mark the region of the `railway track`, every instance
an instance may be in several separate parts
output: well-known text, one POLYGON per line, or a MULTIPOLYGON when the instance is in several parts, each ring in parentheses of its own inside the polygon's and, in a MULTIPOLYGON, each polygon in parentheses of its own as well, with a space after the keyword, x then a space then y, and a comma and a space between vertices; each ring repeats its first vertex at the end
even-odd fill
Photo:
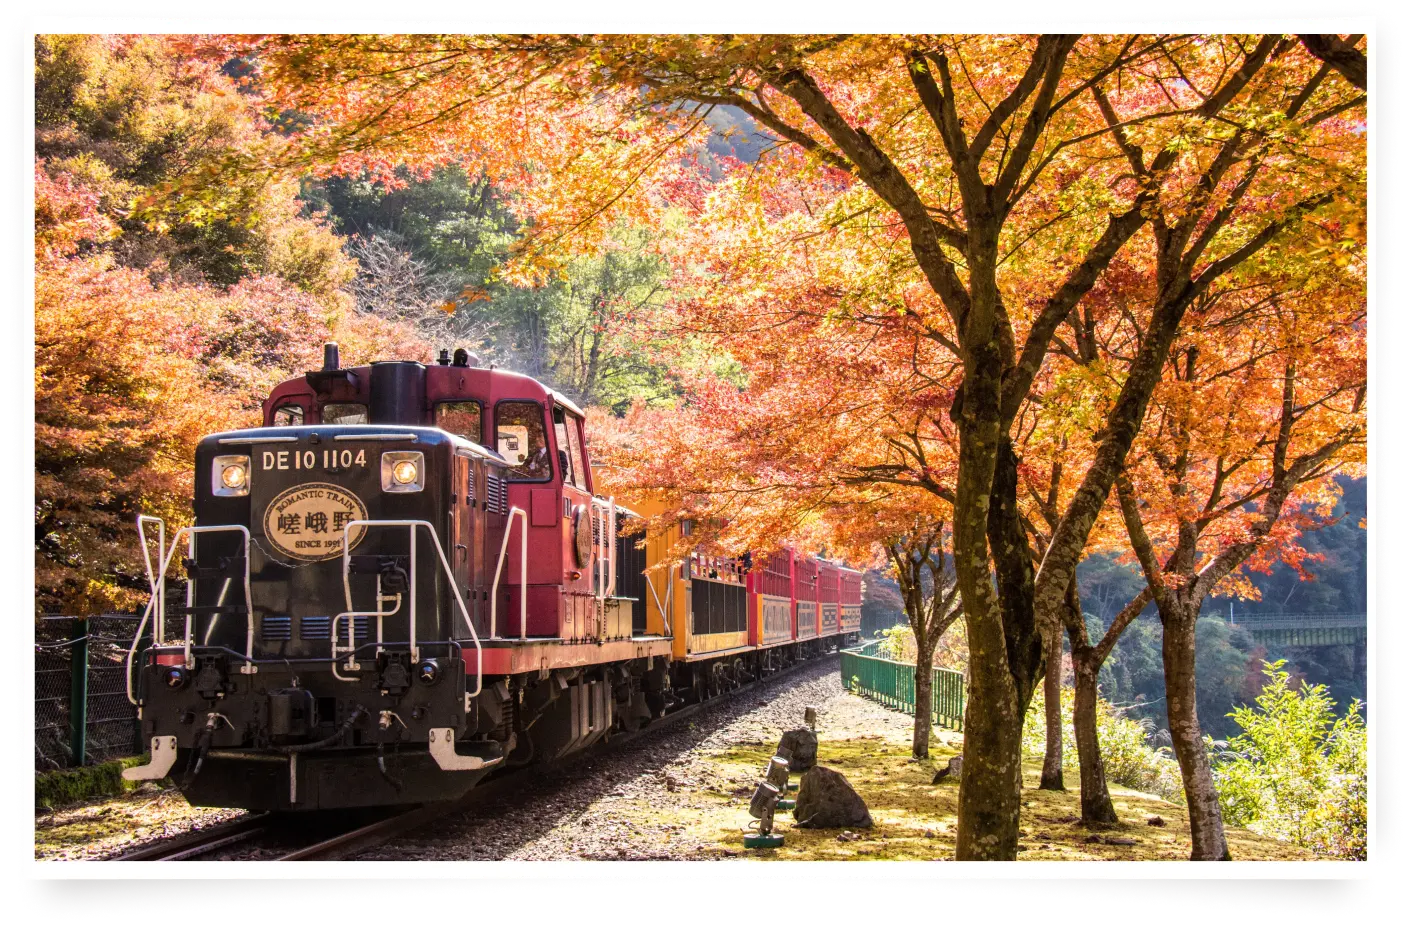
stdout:
MULTIPOLYGON (((547 771, 567 767, 585 759, 603 758, 630 744, 659 735, 703 711, 721 707, 762 687, 781 680, 800 669, 835 657, 829 653, 817 659, 800 662, 714 698, 674 710, 637 731, 618 734, 584 755, 576 754, 551 763, 538 763, 492 777, 458 800, 413 807, 355 827, 343 829, 323 839, 262 859, 274 861, 328 861, 348 858, 409 831, 511 791, 547 771)), ((115 861, 193 861, 253 840, 275 839, 281 844, 288 843, 290 834, 300 829, 300 814, 256 813, 222 824, 151 845, 111 859, 115 861)))
POLYGON ((268 832, 272 822, 270 813, 257 813, 244 816, 231 821, 157 842, 116 857, 112 861, 175 861, 195 859, 215 851, 250 840, 268 832))

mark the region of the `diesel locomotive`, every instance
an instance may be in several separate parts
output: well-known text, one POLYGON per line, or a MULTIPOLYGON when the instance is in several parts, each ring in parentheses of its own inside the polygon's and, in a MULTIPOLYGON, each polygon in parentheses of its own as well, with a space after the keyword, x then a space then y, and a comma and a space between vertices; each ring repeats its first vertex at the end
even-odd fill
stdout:
POLYGON ((436 365, 397 360, 344 369, 329 343, 322 368, 279 384, 264 403, 262 427, 212 434, 201 441, 195 453, 194 525, 171 532, 157 517, 138 518, 151 593, 144 620, 152 629, 152 646, 129 654, 129 678, 151 760, 123 773, 130 780, 173 778, 192 804, 283 811, 379 806, 453 799, 496 771, 583 750, 619 731, 635 730, 680 704, 706 699, 858 636, 863 585, 856 570, 786 550, 762 561, 691 554, 686 562, 664 565, 692 529, 688 521, 639 542, 622 528, 640 514, 598 493, 587 452, 583 413, 574 403, 528 376, 476 365, 465 351, 442 352, 436 365))

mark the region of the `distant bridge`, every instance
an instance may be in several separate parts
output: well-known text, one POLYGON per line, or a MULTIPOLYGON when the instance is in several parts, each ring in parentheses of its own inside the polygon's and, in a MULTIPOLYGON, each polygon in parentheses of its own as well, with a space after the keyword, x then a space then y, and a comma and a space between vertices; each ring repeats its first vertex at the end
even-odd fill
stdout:
POLYGON ((1365 644, 1367 640, 1367 615, 1363 613, 1274 613, 1260 614, 1236 615, 1232 623, 1247 630, 1254 640, 1261 643, 1294 646, 1316 646, 1365 644))

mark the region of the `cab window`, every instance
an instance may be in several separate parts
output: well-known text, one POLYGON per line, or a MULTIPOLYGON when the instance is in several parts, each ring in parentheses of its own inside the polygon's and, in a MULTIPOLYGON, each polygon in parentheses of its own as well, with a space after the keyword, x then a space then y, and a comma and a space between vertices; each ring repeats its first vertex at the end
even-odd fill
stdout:
POLYGON ((567 451, 572 474, 571 484, 584 490, 588 489, 586 463, 580 436, 581 420, 568 414, 565 419, 565 428, 566 442, 559 433, 559 447, 567 451))
POLYGON ((274 411, 272 418, 272 426, 301 426, 304 422, 304 411, 302 405, 290 403, 282 405, 274 411))
POLYGON ((495 406, 496 451, 510 463, 509 479, 513 481, 546 481, 552 477, 545 432, 543 410, 539 404, 526 401, 504 401, 495 406))
POLYGON ((560 466, 563 472, 563 483, 584 488, 584 477, 581 472, 577 454, 572 452, 569 434, 575 430, 576 425, 575 420, 567 416, 563 408, 554 406, 553 411, 554 430, 560 466))
POLYGON ((435 407, 435 426, 478 444, 483 444, 482 423, 482 411, 479 403, 470 401, 438 403, 435 407))
POLYGON ((345 425, 369 423, 367 405, 355 403, 329 403, 322 407, 321 417, 324 424, 336 424, 345 425))

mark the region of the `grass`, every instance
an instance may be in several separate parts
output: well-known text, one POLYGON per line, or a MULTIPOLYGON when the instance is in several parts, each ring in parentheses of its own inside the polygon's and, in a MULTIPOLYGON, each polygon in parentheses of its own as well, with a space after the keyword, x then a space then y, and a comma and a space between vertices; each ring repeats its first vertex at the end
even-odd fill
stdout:
MULTIPOLYGON (((688 807, 651 807, 650 822, 670 826, 699 847, 692 855, 699 858, 749 858, 789 860, 949 860, 954 852, 958 789, 955 783, 930 784, 935 770, 957 753, 958 742, 936 747, 930 760, 910 761, 908 746, 882 736, 861 736, 850 739, 820 741, 818 762, 841 772, 868 804, 875 825, 872 829, 851 831, 860 838, 840 840, 840 831, 796 829, 790 813, 779 813, 773 831, 785 834, 785 846, 774 850, 749 850, 742 847, 751 787, 724 791, 717 787, 697 792, 688 807)), ((1111 792, 1121 824, 1097 832, 1079 826, 1079 789, 1062 792, 1038 791, 1040 763, 1025 764, 1019 860, 1187 860, 1190 846, 1186 810, 1157 797, 1112 786, 1111 792), (1129 846, 1088 841, 1095 835, 1135 840, 1129 846), (1162 827, 1147 824, 1153 815, 1163 819, 1162 827)), ((771 755, 771 746, 748 744, 717 753, 710 760, 723 780, 757 780, 771 755)), ((1234 859, 1299 860, 1311 856, 1290 845, 1230 827, 1227 834, 1234 859)))

